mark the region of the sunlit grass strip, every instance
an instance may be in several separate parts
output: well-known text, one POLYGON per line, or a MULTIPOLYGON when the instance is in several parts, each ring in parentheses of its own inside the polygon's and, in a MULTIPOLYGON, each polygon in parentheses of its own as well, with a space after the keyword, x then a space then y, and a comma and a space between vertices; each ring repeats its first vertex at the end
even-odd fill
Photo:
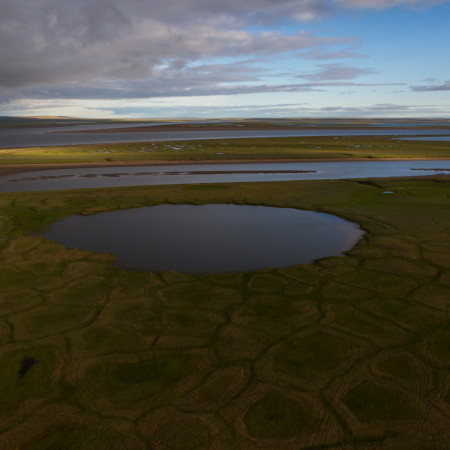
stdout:
POLYGON ((84 162, 100 163, 144 161, 206 161, 280 159, 294 160, 299 159, 335 159, 342 160, 361 159, 365 160, 374 159, 449 158, 450 150, 450 141, 410 141, 386 137, 354 136, 352 137, 314 137, 235 139, 135 143, 121 144, 93 144, 89 145, 11 149, 0 150, 0 165, 11 164, 79 163, 84 162))

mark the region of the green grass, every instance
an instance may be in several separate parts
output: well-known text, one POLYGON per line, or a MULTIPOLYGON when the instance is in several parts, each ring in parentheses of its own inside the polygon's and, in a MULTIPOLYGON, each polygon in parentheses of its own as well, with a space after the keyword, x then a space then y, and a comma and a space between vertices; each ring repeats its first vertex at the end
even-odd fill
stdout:
POLYGON ((317 427, 312 411, 301 404, 275 391, 272 391, 267 393, 260 399, 251 405, 244 418, 244 422, 249 433, 253 437, 268 439, 291 439, 308 432, 310 433, 317 427))
POLYGON ((2 368, 2 375, 0 379, 0 390, 2 401, 0 407, 0 417, 3 419, 13 412, 23 401, 40 401, 49 399, 58 395, 58 387, 54 380, 54 373, 57 367, 57 362, 54 348, 50 346, 44 347, 35 347, 27 344, 24 348, 21 348, 4 353, 0 359, 0 363, 2 368), (36 362, 23 376, 20 376, 20 370, 23 358, 32 359, 36 362))
POLYGON ((307 335, 300 337, 297 342, 289 343, 280 353, 274 362, 274 370, 284 372, 296 378, 305 379, 311 379, 311 381, 320 374, 327 373, 337 368, 345 361, 350 349, 349 343, 336 336, 321 333, 307 335))
POLYGON ((450 335, 448 317, 450 293, 450 183, 447 176, 423 178, 257 183, 218 184, 215 189, 186 189, 186 185, 0 194, 0 444, 0 448, 362 448, 421 448, 423 441, 444 449, 449 441, 450 335), (65 216, 168 203, 178 204, 231 203, 307 209, 337 215, 359 223, 366 233, 358 245, 343 257, 328 257, 311 264, 251 272, 195 276, 174 272, 157 274, 113 268, 114 256, 68 248, 29 233, 65 216), (36 360, 21 378, 23 361, 36 360), (381 193, 387 189, 395 192, 389 197, 381 193))
POLYGON ((46 450, 51 449, 78 450, 81 442, 84 450, 95 450, 128 449, 132 448, 124 435, 108 430, 86 426, 82 426, 75 424, 68 424, 68 425, 56 427, 50 427, 39 435, 39 437, 31 440, 19 448, 25 450, 46 450))
POLYGON ((449 158, 450 142, 417 141, 397 140, 390 137, 350 136, 348 137, 302 137, 237 139, 134 143, 116 144, 99 144, 72 146, 26 148, 20 149, 0 149, 0 164, 75 163, 90 162, 104 163, 150 161, 199 161, 206 160, 281 159, 337 159, 416 158, 449 158))
POLYGON ((369 381, 364 381, 349 390, 343 399, 344 403, 355 416, 362 421, 398 419, 402 420, 414 418, 416 411, 414 411, 413 406, 399 396, 382 387, 375 384, 369 381))

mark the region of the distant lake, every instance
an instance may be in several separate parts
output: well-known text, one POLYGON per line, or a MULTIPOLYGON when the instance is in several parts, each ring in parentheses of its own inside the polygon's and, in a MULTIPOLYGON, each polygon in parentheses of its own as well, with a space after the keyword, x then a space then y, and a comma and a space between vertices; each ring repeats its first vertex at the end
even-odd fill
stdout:
POLYGON ((40 235, 69 247, 101 252, 113 253, 117 258, 115 266, 152 270, 158 272, 173 270, 190 273, 204 273, 246 271, 269 267, 279 268, 302 263, 310 263, 317 259, 329 256, 337 256, 350 249, 360 240, 364 233, 358 225, 332 215, 287 208, 225 204, 183 205, 162 205, 101 213, 88 216, 71 216, 53 224, 48 231, 40 235))
POLYGON ((450 141, 450 136, 416 136, 418 137, 413 137, 401 138, 401 140, 409 140, 428 141, 450 141))
POLYGON ((99 143, 114 143, 186 140, 214 139, 249 138, 274 137, 343 136, 365 136, 369 135, 386 136, 431 135, 441 135, 450 134, 450 129, 430 129, 422 130, 414 128, 404 130, 400 129, 396 130, 383 129, 376 127, 370 129, 370 125, 365 129, 352 129, 328 130, 324 129, 310 130, 248 130, 194 131, 181 131, 135 132, 57 133, 62 131, 116 128, 130 127, 134 124, 88 125, 82 125, 67 127, 57 127, 9 129, 0 129, 0 148, 13 148, 47 146, 92 144, 99 143))

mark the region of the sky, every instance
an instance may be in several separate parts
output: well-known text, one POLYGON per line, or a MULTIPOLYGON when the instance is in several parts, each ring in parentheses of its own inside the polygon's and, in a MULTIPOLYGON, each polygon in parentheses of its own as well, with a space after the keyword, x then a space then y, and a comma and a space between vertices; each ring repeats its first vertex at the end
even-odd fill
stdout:
POLYGON ((120 118, 331 117, 434 117, 450 118, 450 1, 435 0, 66 0, 0 0, 0 116, 64 116, 94 118, 120 118))

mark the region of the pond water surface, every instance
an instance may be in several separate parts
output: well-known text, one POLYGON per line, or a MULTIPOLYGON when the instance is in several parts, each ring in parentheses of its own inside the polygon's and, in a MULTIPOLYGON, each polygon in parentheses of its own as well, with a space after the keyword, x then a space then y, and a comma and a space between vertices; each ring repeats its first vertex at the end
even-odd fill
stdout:
POLYGON ((359 241, 364 233, 358 225, 332 215, 288 208, 227 204, 183 205, 161 205, 101 213, 89 216, 71 216, 53 224, 50 229, 41 235, 69 247, 101 252, 113 253, 117 257, 115 265, 123 267, 152 270, 158 272, 173 270, 189 273, 204 273, 246 271, 269 267, 279 268, 302 263, 310 263, 317 259, 329 256, 337 256, 350 249, 359 241))

